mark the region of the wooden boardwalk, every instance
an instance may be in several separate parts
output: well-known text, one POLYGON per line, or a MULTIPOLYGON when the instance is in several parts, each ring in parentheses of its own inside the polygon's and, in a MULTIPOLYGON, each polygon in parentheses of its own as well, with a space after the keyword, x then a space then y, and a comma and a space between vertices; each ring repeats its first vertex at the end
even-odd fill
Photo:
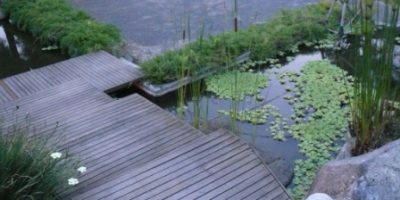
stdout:
MULTIPOLYGON (((88 172, 79 177, 80 183, 70 191, 62 195, 67 199, 88 199, 93 200, 106 199, 248 199, 286 200, 290 198, 283 187, 250 146, 239 138, 226 131, 221 130, 205 135, 137 94, 115 100, 103 93, 104 88, 87 81, 85 76, 18 97, 16 100, 0 103, 0 116, 3 116, 5 126, 12 126, 15 122, 15 118, 24 120, 27 116, 28 120, 36 130, 36 136, 49 138, 49 144, 57 150, 63 152, 67 150, 78 158, 83 166, 87 166, 88 172), (54 133, 54 128, 57 124, 58 131, 54 133)), ((31 85, 32 90, 38 87, 31 85)))
POLYGON ((111 55, 101 50, 100 52, 89 54, 68 60, 20 74, 0 80, 0 103, 13 100, 62 83, 76 79, 82 79, 94 86, 102 91, 110 91, 127 85, 139 79, 143 76, 139 69, 133 64, 126 62, 111 55))

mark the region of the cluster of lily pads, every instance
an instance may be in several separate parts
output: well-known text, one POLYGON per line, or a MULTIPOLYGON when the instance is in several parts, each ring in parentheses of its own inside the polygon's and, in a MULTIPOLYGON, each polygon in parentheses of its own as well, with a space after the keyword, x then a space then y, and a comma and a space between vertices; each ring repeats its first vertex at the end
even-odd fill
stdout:
POLYGON ((285 136, 287 131, 289 130, 289 126, 287 120, 280 114, 279 110, 275 105, 267 104, 259 108, 251 110, 248 109, 235 113, 231 109, 231 111, 220 110, 219 113, 230 117, 242 122, 247 122, 255 125, 259 125, 266 124, 271 118, 270 124, 268 131, 274 139, 281 141, 286 140, 285 136))
POLYGON ((261 91, 259 90, 268 86, 268 78, 266 75, 257 73, 246 72, 234 71, 224 73, 215 75, 208 78, 206 80, 207 91, 215 93, 219 98, 224 99, 239 100, 243 100, 247 96, 251 96, 256 95, 261 91))
POLYGON ((348 131, 347 127, 350 119, 350 101, 352 97, 352 86, 353 78, 347 74, 347 72, 331 64, 327 61, 313 61, 306 64, 302 69, 301 73, 297 74, 292 72, 279 75, 278 78, 282 83, 292 82, 293 87, 285 97, 293 105, 294 111, 292 118, 295 122, 290 128, 289 133, 296 139, 300 141, 299 146, 300 152, 304 154, 306 159, 295 161, 295 170, 293 196, 297 199, 301 199, 307 192, 317 171, 321 166, 332 158, 338 151, 338 146, 337 142, 344 138, 345 135, 348 131))

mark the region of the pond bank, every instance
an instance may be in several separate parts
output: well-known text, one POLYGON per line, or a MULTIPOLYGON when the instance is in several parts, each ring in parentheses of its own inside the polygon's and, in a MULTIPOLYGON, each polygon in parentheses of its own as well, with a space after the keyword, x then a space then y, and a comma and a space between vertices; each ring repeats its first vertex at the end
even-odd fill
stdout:
MULTIPOLYGON (((121 30, 126 46, 128 53, 140 61, 146 60, 151 57, 164 51, 176 47, 182 37, 182 27, 190 15, 190 23, 192 28, 191 37, 196 39, 200 28, 204 23, 206 34, 214 34, 233 29, 232 18, 233 20, 233 5, 231 0, 201 0, 197 1, 189 0, 167 0, 149 1, 151 0, 139 1, 121 0, 111 3, 107 0, 89 0, 85 1, 75 0, 68 0, 76 7, 84 10, 97 20, 115 25, 121 30)), ((246 1, 238 1, 238 6, 240 19, 239 23, 241 28, 247 27, 248 25, 265 20, 274 15, 283 8, 297 8, 312 3, 318 2, 318 0, 248 0, 246 1)))

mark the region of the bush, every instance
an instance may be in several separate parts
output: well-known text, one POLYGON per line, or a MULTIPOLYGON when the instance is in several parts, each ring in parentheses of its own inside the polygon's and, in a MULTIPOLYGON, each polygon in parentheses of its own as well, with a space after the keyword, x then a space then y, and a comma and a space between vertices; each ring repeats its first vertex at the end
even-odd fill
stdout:
MULTIPOLYGON (((180 78, 177 71, 183 65, 181 57, 188 56, 188 66, 185 68, 192 74, 205 69, 231 65, 235 58, 244 53, 250 51, 250 59, 256 61, 275 57, 278 53, 292 49, 293 47, 306 42, 316 42, 327 38, 328 34, 327 29, 335 26, 335 17, 331 18, 331 21, 326 24, 322 23, 329 7, 326 3, 313 4, 300 9, 292 10, 285 10, 263 24, 250 26, 249 28, 236 32, 229 32, 196 41, 179 50, 167 52, 143 63, 142 67, 147 79, 154 83, 163 83, 180 78)), ((334 12, 334 16, 339 13, 334 12)))
POLYGON ((60 153, 54 153, 46 147, 46 143, 38 139, 27 138, 30 132, 30 128, 17 128, 7 133, 3 128, 0 132, 0 199, 59 199, 58 194, 68 189, 68 179, 72 176, 78 174, 74 167, 77 164, 71 160, 68 156, 60 153))
POLYGON ((119 32, 115 27, 96 22, 83 12, 74 9, 64 0, 5 0, 3 4, 5 11, 9 14, 12 21, 22 30, 30 32, 44 45, 59 45, 62 51, 67 53, 71 56, 76 56, 96 51, 103 49, 115 54, 118 50, 121 44, 121 37, 119 32))

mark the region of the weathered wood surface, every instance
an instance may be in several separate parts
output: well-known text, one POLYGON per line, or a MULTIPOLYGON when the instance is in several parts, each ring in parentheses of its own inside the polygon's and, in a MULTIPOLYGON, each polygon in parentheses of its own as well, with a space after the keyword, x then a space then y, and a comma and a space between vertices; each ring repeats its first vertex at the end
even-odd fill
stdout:
MULTIPOLYGON (((88 199, 92 200, 105 199, 266 199, 290 199, 284 188, 273 175, 268 168, 259 158, 252 148, 238 137, 222 130, 206 135, 168 113, 139 95, 132 95, 121 99, 115 100, 109 97, 99 89, 88 83, 83 79, 78 79, 20 97, 16 100, 0 104, 0 115, 5 117, 4 122, 6 126, 11 126, 16 118, 24 119, 27 114, 27 119, 36 129, 37 136, 49 138, 49 144, 62 152, 68 151, 77 157, 82 165, 88 167, 88 172, 79 177, 80 183, 70 191, 62 195, 67 199, 88 199), (52 132, 57 123, 58 132, 52 132)), ((22 88, 27 91, 36 89, 34 85, 30 88, 22 88)))
POLYGON ((139 79, 143 76, 139 69, 133 64, 126 62, 111 55, 104 51, 85 55, 47 66, 0 80, 0 103, 10 101, 48 88, 69 81, 76 79, 82 79, 96 88, 102 91, 109 91, 129 84, 139 79))

